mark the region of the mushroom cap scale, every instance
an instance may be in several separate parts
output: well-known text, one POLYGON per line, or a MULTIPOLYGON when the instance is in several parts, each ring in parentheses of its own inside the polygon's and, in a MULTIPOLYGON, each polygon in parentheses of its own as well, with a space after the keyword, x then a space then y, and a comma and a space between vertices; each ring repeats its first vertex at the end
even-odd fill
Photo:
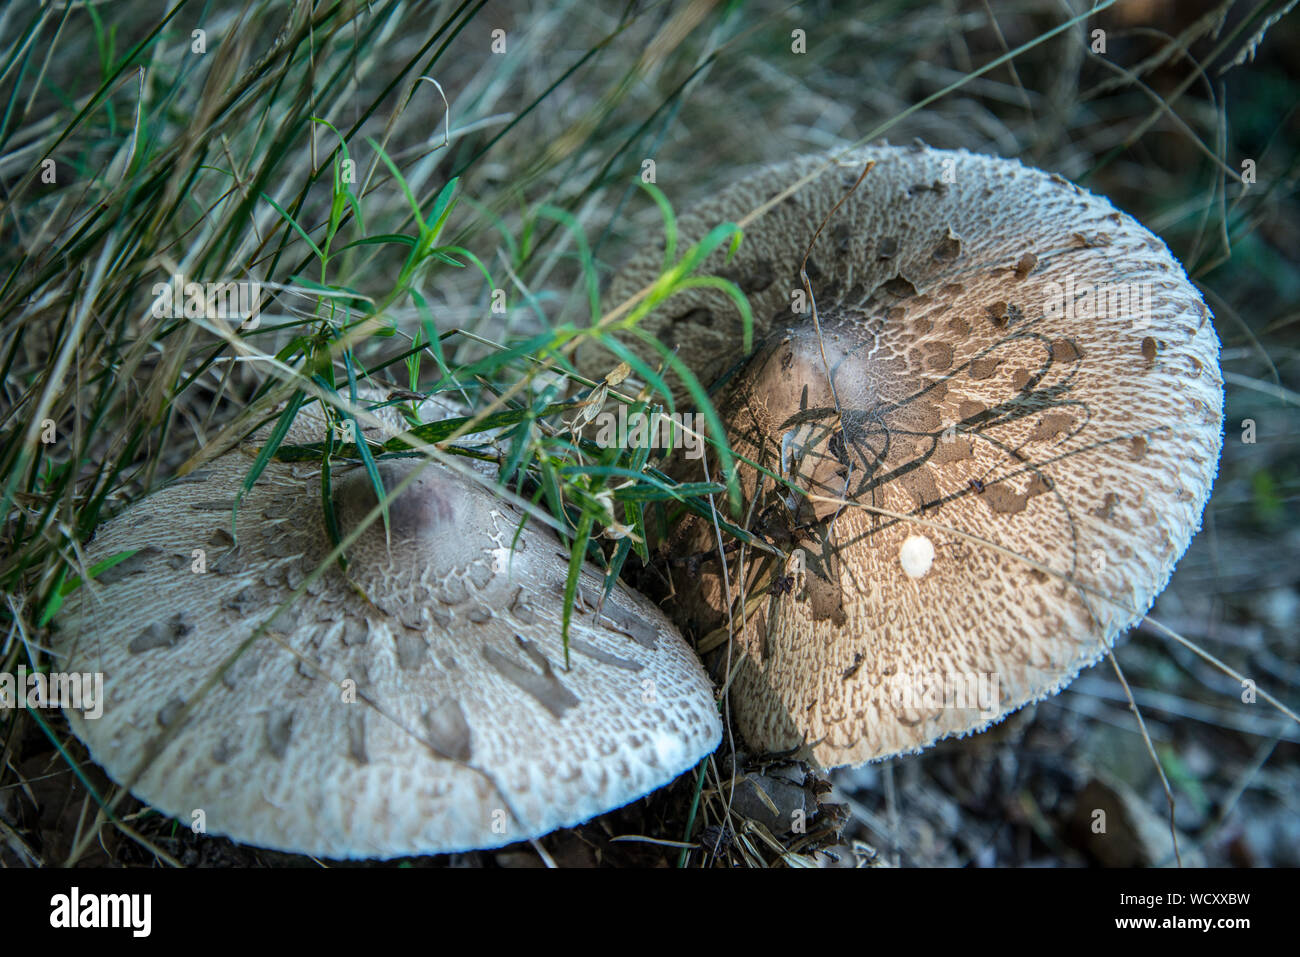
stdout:
MULTIPOLYGON (((861 763, 976 730, 1056 690, 1097 659, 1152 604, 1198 527, 1217 467, 1223 398, 1215 330, 1200 295, 1161 241, 1105 200, 1052 175, 1010 161, 958 151, 878 147, 855 151, 751 224, 733 261, 711 257, 702 269, 733 278, 750 297, 757 335, 754 355, 737 364, 740 318, 732 303, 714 289, 693 289, 672 298, 642 320, 704 380, 724 376, 714 401, 734 449, 817 498, 796 494, 742 464, 740 476, 752 529, 786 551, 785 563, 751 551, 746 560, 743 660, 730 694, 739 729, 751 747, 779 752, 803 744, 824 767, 861 763), (790 307, 803 292, 798 270, 814 234, 870 160, 877 164, 828 221, 806 265, 821 327, 790 307), (983 703, 953 693, 981 682, 989 695, 983 703)), ((718 222, 739 218, 828 161, 807 157, 768 168, 710 197, 679 220, 681 242, 693 242, 718 222)), ((726 598, 716 557, 690 576, 674 568, 678 621, 703 634, 726 624, 726 598)), ((690 516, 665 544, 671 554, 707 554, 717 542, 707 521, 690 516)), ((614 278, 608 300, 618 302, 657 275, 658 254, 650 249, 614 278)), ((732 568, 733 601, 742 581, 732 568)))
MULTIPOLYGON (((174 722, 181 724, 131 789, 139 798, 189 824, 200 810, 207 832, 274 849, 339 858, 377 858, 498 846, 581 822, 665 785, 718 744, 721 728, 709 680, 692 652, 653 604, 619 585, 595 614, 603 583, 595 569, 585 568, 571 630, 571 666, 566 670, 560 622, 568 555, 550 531, 530 522, 516 539, 520 513, 491 493, 438 464, 409 459, 379 460, 388 493, 416 472, 402 492, 389 499, 389 532, 376 520, 350 547, 347 577, 332 563, 220 676, 212 679, 235 650, 328 556, 317 466, 273 461, 241 502, 234 544, 229 533, 232 500, 252 464, 253 442, 145 499, 101 527, 86 550, 88 564, 131 548, 136 554, 69 598, 55 636, 60 668, 105 674, 106 704, 98 720, 68 710, 69 725, 111 777, 125 784, 151 741, 174 722)), ((333 494, 341 533, 346 535, 378 502, 365 470, 335 468, 333 494)), ((309 407, 299 413, 286 442, 318 441, 323 418, 309 407)))

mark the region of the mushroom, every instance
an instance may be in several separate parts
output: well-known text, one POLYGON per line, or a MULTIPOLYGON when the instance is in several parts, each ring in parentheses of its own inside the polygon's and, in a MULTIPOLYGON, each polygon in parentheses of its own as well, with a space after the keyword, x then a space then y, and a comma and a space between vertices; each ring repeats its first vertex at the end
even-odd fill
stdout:
MULTIPOLYGON (((773 752, 802 746, 824 767, 866 762, 976 731, 1057 690, 1098 659, 1151 606, 1200 523, 1217 467, 1223 399, 1216 332, 1200 296, 1164 243, 1105 199, 1017 161, 929 148, 872 147, 833 160, 815 155, 772 166, 712 196, 678 222, 683 241, 694 242, 718 222, 733 221, 825 166, 825 170, 751 223, 733 260, 716 253, 701 270, 733 279, 748 296, 755 317, 756 351, 739 363, 740 315, 715 289, 692 288, 658 306, 643 325, 680 354, 704 383, 723 377, 714 399, 734 451, 767 471, 739 464, 744 521, 782 554, 729 549, 724 583, 710 521, 689 516, 663 545, 669 554, 705 556, 702 564, 673 565, 678 621, 714 645, 734 621, 732 710, 749 747, 773 752)), ((652 242, 614 278, 607 300, 618 303, 654 280, 663 256, 652 242)), ((601 357, 587 350, 579 364, 598 369, 601 357)))
MULTIPOLYGON (((499 846, 584 821, 665 785, 715 747, 722 731, 710 680, 670 622, 649 601, 618 586, 605 599, 599 570, 583 568, 566 661, 560 628, 568 555, 548 528, 522 520, 515 507, 444 465, 414 458, 377 460, 387 499, 387 533, 365 468, 334 466, 332 494, 340 537, 370 523, 347 549, 347 571, 332 562, 321 501, 320 466, 273 460, 239 505, 233 539, 230 510, 260 443, 252 441, 133 506, 99 528, 84 552, 88 567, 130 549, 134 554, 73 594, 59 623, 55 651, 64 670, 105 674, 106 705, 97 721, 70 710, 69 723, 96 762, 143 801, 189 824, 252 845, 337 858, 378 858, 499 846), (257 627, 285 603, 263 635, 249 642, 257 627)), ((323 414, 311 405, 301 409, 285 441, 298 445, 322 439, 323 414)), ((384 432, 403 428, 391 410, 379 410, 384 432)))

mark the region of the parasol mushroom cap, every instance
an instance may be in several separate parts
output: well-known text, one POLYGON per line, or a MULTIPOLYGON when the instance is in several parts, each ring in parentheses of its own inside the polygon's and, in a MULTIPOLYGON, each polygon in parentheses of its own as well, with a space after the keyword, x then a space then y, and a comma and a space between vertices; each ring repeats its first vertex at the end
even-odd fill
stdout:
MULTIPOLYGON (((794 484, 802 494, 742 464, 740 478, 751 528, 783 551, 782 560, 751 550, 745 557, 746 606, 740 605, 738 555, 731 553, 732 610, 743 660, 729 695, 739 728, 751 747, 778 751, 802 745, 825 767, 862 763, 977 730, 1065 685, 1149 609, 1200 524, 1220 456, 1223 397, 1216 332, 1200 295, 1164 244, 1132 218, 1062 178, 1005 159, 924 148, 873 147, 852 152, 838 162, 816 155, 770 167, 713 196, 679 221, 684 243, 722 221, 735 220, 829 162, 827 170, 751 224, 735 258, 710 257, 703 270, 733 278, 750 297, 757 335, 754 355, 739 364, 740 314, 717 290, 691 289, 660 306, 643 321, 707 383, 725 377, 714 399, 734 450, 794 484), (822 221, 828 221, 806 264, 821 331, 798 306, 801 262, 822 221), (845 198, 867 162, 876 163, 857 189, 845 198)), ((704 636, 726 625, 727 596, 715 551, 696 574, 674 567, 678 621, 704 636)), ((652 280, 662 253, 651 248, 615 277, 608 300, 617 303, 652 280)), ((672 554, 710 553, 717 541, 708 521, 691 516, 666 544, 672 554)))
MULTIPOLYGON (((566 669, 560 626, 568 555, 551 531, 522 517, 509 503, 440 464, 409 458, 378 461, 388 496, 388 536, 380 519, 368 526, 349 548, 347 576, 332 562, 321 502, 319 466, 273 461, 241 502, 232 539, 231 508, 258 448, 254 440, 131 507, 99 529, 85 550, 88 565, 133 548, 135 554, 71 596, 55 637, 61 669, 105 674, 106 705, 98 720, 69 709, 69 723, 99 765, 141 799, 187 823, 201 819, 207 832, 267 848, 339 858, 376 858, 492 847, 543 834, 621 806, 671 781, 715 747, 722 733, 710 680, 669 621, 649 601, 617 585, 596 615, 603 582, 597 569, 584 568, 571 629, 571 666, 566 669), (241 655, 239 646, 299 587, 303 591, 241 655), (133 774, 166 730, 171 734, 137 780, 133 774)), ((334 466, 333 502, 341 536, 361 526, 379 500, 364 468, 334 466)), ((324 419, 318 406, 301 409, 285 443, 319 442, 324 419)), ((381 409, 382 432, 401 430, 400 420, 381 409)))

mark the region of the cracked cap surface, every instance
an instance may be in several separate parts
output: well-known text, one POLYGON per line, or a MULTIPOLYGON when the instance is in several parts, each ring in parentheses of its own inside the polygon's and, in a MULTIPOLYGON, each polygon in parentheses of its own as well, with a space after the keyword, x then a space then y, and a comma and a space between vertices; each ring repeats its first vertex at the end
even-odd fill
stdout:
MULTIPOLYGON (((1217 467, 1223 399, 1216 334, 1203 300, 1162 241, 1104 199, 1018 161, 924 148, 873 147, 856 151, 751 224, 733 261, 715 253, 701 270, 733 278, 749 296, 756 325, 756 353, 740 364, 740 314, 717 290, 695 289, 667 301, 643 321, 707 383, 728 372, 715 402, 734 449, 805 491, 850 504, 811 500, 742 464, 740 474, 749 526, 790 555, 784 562, 753 551, 746 557, 746 626, 738 631, 741 666, 730 695, 740 730, 752 747, 776 752, 803 744, 824 767, 861 763, 976 730, 1062 687, 1150 607, 1198 527, 1217 467), (799 310, 800 264, 816 230, 870 160, 877 164, 826 225, 806 265, 823 333, 799 310)), ((683 244, 695 241, 719 221, 733 221, 828 161, 817 155, 770 167, 709 198, 679 220, 683 244)), ((726 598, 716 552, 696 569, 675 565, 680 621, 704 636, 726 624, 726 598)), ((662 250, 651 248, 615 277, 607 299, 614 304, 655 277, 662 250)), ((716 541, 708 522, 690 516, 667 543, 667 554, 707 556, 716 541)), ((602 360, 590 349, 580 356, 591 370, 602 360)), ((731 587, 742 579, 731 552, 731 587)))
MULTIPOLYGON (((201 809, 207 831, 263 847, 340 858, 388 857, 498 846, 574 824, 629 802, 671 781, 716 746, 722 733, 710 681, 671 623, 649 601, 618 586, 595 617, 602 583, 598 570, 584 568, 571 631, 571 667, 566 671, 560 626, 568 555, 549 530, 530 522, 515 541, 520 515, 512 506, 441 465, 414 459, 379 460, 385 489, 419 473, 389 504, 389 538, 380 519, 364 530, 350 549, 347 579, 334 562, 315 581, 307 580, 329 555, 317 466, 273 461, 239 506, 235 541, 230 534, 232 501, 253 461, 254 441, 148 497, 101 527, 85 550, 88 565, 131 548, 137 553, 69 597, 55 635, 59 669, 103 673, 107 704, 97 720, 68 709, 69 725, 114 780, 125 783, 160 732, 178 727, 131 790, 141 799, 188 824, 201 809), (300 585, 305 591, 240 656, 238 647, 300 585), (206 571, 192 570, 201 548, 206 571)), ((378 500, 364 470, 335 468, 333 488, 340 535, 357 528, 378 500)), ((312 443, 324 437, 319 407, 302 409, 285 443, 312 443)), ((402 428, 394 413, 379 411, 385 430, 402 428)))

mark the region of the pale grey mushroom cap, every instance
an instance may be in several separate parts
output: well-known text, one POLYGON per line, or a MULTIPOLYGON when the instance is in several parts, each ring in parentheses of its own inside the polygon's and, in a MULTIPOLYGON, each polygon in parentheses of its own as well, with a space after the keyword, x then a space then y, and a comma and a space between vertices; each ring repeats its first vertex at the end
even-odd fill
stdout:
MULTIPOLYGON (((824 767, 861 763, 981 729, 1015 709, 1054 692, 1102 655, 1151 606, 1199 525, 1217 468, 1223 400, 1216 333, 1204 301, 1162 241, 1105 199, 1016 161, 926 148, 873 147, 854 152, 753 223, 732 263, 715 254, 702 270, 734 278, 750 298, 756 326, 756 355, 740 367, 740 318, 732 303, 713 290, 692 290, 661 305, 644 322, 707 383, 731 370, 715 400, 735 450, 813 493, 855 503, 842 509, 796 496, 745 466, 740 471, 751 528, 792 556, 783 564, 752 550, 746 557, 749 605, 737 637, 743 662, 730 693, 739 729, 751 747, 775 751, 803 745, 824 767), (872 159, 877 165, 829 221, 807 264, 824 335, 790 308, 801 261, 816 229, 872 159), (954 680, 998 683, 990 707, 961 706, 954 680), (1078 298, 1071 317, 1056 296, 1078 297, 1088 288, 1104 290, 1103 308, 1078 298), (858 505, 907 516, 897 520, 858 505)), ((817 155, 770 167, 710 197, 680 219, 680 243, 692 243, 718 222, 737 219, 829 160, 817 155)), ((674 564, 678 621, 705 635, 727 624, 717 553, 698 570, 674 564)), ((655 277, 663 253, 652 241, 613 281, 607 300, 614 305, 655 277)), ((717 540, 708 522, 691 517, 666 545, 672 555, 708 554, 717 540)), ((740 622, 738 554, 731 553, 732 612, 740 622)), ((591 375, 604 360, 591 350, 580 357, 591 375)))
MULTIPOLYGON (((113 779, 125 784, 153 739, 195 702, 170 741, 131 789, 137 797, 188 825, 201 810, 207 832, 264 847, 337 858, 378 858, 494 847, 581 822, 664 786, 714 748, 722 734, 710 680, 669 621, 646 599, 618 586, 594 617, 602 582, 596 569, 585 568, 571 632, 571 667, 566 671, 560 623, 568 555, 552 532, 532 520, 515 539, 521 513, 497 496, 439 464, 413 459, 380 460, 385 487, 422 468, 410 488, 389 502, 390 539, 377 521, 349 549, 348 581, 333 563, 207 691, 200 690, 261 622, 324 561, 328 553, 317 466, 274 461, 239 506, 236 547, 230 537, 232 499, 251 466, 257 443, 251 442, 140 502, 100 528, 85 550, 89 564, 131 548, 138 553, 71 597, 55 632, 59 669, 104 674, 107 704, 98 720, 68 711, 71 728, 113 779), (194 572, 195 549, 205 550, 206 572, 194 572)), ((335 469, 333 487, 341 535, 356 527, 377 501, 364 469, 335 469)), ((286 443, 320 441, 321 414, 311 407, 301 410, 286 443)), ((401 428, 395 416, 381 410, 386 427, 401 428)))

